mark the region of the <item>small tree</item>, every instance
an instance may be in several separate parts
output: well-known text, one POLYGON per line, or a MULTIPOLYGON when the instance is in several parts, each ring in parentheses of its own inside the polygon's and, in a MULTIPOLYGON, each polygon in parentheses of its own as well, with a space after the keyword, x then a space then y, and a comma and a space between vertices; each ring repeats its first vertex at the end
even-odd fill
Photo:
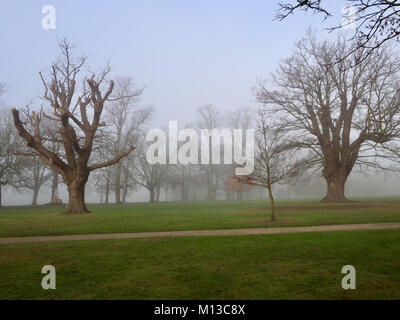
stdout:
POLYGON ((260 109, 258 113, 256 132, 256 146, 254 162, 254 169, 252 174, 248 176, 236 176, 237 180, 244 184, 266 188, 268 192, 269 201, 271 209, 270 220, 276 222, 275 211, 275 200, 273 194, 273 184, 285 182, 295 175, 296 161, 293 155, 287 147, 287 143, 285 135, 281 130, 274 128, 268 120, 266 112, 260 109))
POLYGON ((106 167, 117 163, 136 148, 132 146, 125 151, 117 155, 112 159, 101 163, 91 164, 90 159, 98 128, 106 125, 101 120, 104 104, 108 101, 115 101, 123 97, 112 97, 114 81, 109 81, 108 86, 103 88, 110 70, 108 66, 97 77, 92 72, 91 76, 81 78, 82 82, 81 93, 77 94, 78 89, 77 85, 78 77, 86 62, 86 57, 74 58, 71 55, 72 46, 64 39, 59 45, 62 55, 51 65, 50 78, 47 82, 44 76, 40 73, 44 88, 44 100, 50 104, 51 116, 42 110, 38 112, 33 111, 28 114, 29 122, 23 122, 20 118, 19 111, 13 107, 12 112, 15 126, 19 134, 26 142, 28 147, 34 149, 40 159, 61 175, 67 187, 69 198, 66 213, 81 213, 88 212, 85 202, 85 186, 91 172, 97 169, 106 167), (46 141, 48 137, 42 135, 41 128, 41 123, 44 117, 57 123, 61 139, 63 150, 58 153, 50 149, 46 141))

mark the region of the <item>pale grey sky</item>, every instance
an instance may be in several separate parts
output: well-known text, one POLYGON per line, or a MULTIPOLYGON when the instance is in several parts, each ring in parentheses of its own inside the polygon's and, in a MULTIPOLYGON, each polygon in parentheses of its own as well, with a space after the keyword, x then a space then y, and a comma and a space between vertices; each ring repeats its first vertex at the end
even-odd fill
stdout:
MULTIPOLYGON (((289 56, 295 42, 303 38, 309 25, 322 37, 334 37, 323 30, 340 22, 340 13, 344 4, 342 0, 330 1, 331 9, 338 18, 322 22, 322 16, 300 13, 290 17, 285 22, 273 21, 279 1, 257 0, 131 0, 97 1, 23 0, 2 0, 0 10, 0 82, 6 83, 9 89, 2 99, 9 105, 20 107, 42 95, 42 87, 38 72, 46 69, 58 54, 57 39, 66 38, 79 44, 81 50, 89 56, 91 65, 95 67, 110 61, 115 76, 133 76, 138 84, 147 86, 141 103, 155 105, 156 113, 152 126, 166 127, 169 120, 178 120, 180 126, 195 120, 195 111, 200 105, 212 104, 224 110, 232 110, 241 107, 254 105, 251 89, 259 78, 264 78, 277 67, 279 60, 289 56), (44 5, 53 5, 56 10, 56 30, 44 30, 41 26, 42 15, 41 10, 44 5)), ((9 204, 18 202, 29 203, 30 193, 12 197, 8 191, 4 200, 9 204)), ((48 194, 44 191, 40 199, 47 202, 48 194)), ((99 200, 90 196, 88 201, 99 200)))
MULTIPOLYGON (((267 76, 276 67, 279 60, 288 56, 295 42, 305 35, 306 30, 311 24, 317 32, 335 23, 335 19, 321 25, 322 17, 302 13, 289 17, 285 22, 273 21, 279 1, 255 0, 193 0, 189 1, 177 0, 52 1, 2 0, 0 14, 0 37, 1 41, 0 60, 0 81, 7 83, 10 89, 4 97, 7 103, 18 107, 27 103, 43 92, 38 72, 47 68, 52 60, 58 55, 57 40, 65 37, 79 44, 82 51, 89 55, 91 65, 99 66, 110 60, 114 75, 133 76, 139 84, 147 86, 141 103, 154 105, 157 111, 155 121, 157 126, 166 126, 169 120, 177 120, 181 123, 192 120, 192 114, 200 105, 213 104, 223 109, 234 109, 253 104, 251 90, 257 79, 267 76), (41 27, 42 7, 49 4, 56 8, 56 30, 45 30, 41 27)), ((340 13, 344 1, 334 1, 333 11, 340 13)), ((328 36, 328 32, 320 32, 321 36, 328 36)))

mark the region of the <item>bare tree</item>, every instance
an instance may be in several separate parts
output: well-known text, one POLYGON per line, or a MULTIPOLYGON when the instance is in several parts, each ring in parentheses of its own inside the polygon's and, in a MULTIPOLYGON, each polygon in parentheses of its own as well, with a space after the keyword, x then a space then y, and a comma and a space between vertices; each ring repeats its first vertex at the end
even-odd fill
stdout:
POLYGON ((392 52, 383 48, 376 51, 361 63, 353 64, 359 57, 358 52, 342 60, 347 53, 346 41, 342 39, 330 43, 325 41, 319 42, 310 33, 309 36, 298 43, 292 56, 282 62, 279 68, 273 75, 268 89, 265 83, 260 83, 256 92, 257 100, 267 105, 265 109, 271 112, 271 116, 289 136, 291 145, 304 157, 297 165, 298 170, 308 170, 321 171, 327 183, 327 193, 324 201, 346 201, 345 192, 345 184, 355 165, 391 169, 393 167, 386 162, 398 160, 387 147, 396 142, 400 136, 400 82, 399 77, 400 65, 398 57, 392 52), (331 67, 331 61, 341 61, 331 67), (383 162, 376 161, 381 158, 387 159, 383 162))
MULTIPOLYGON (((101 202, 108 204, 110 201, 110 196, 114 185, 113 172, 113 166, 109 166, 98 169, 94 172, 91 177, 91 183, 95 188, 95 189, 101 196, 101 202)), ((92 157, 98 162, 104 162, 113 157, 114 149, 113 144, 114 140, 112 136, 108 131, 104 131, 102 127, 98 131, 96 142, 96 146, 93 148, 92 157)))
POLYGON ((244 177, 242 176, 236 177, 240 182, 244 184, 266 188, 268 193, 271 210, 270 221, 276 221, 275 212, 275 200, 273 194, 273 185, 277 183, 287 182, 292 177, 295 159, 293 153, 293 149, 287 147, 287 143, 285 135, 283 131, 270 126, 269 115, 263 110, 258 110, 258 114, 256 132, 256 147, 254 163, 254 169, 252 174, 244 177))
POLYGON ((108 204, 110 201, 110 195, 112 188, 112 169, 109 165, 109 167, 105 167, 98 170, 93 174, 94 184, 95 190, 100 194, 101 202, 102 203, 108 204))
MULTIPOLYGON (((380 47, 385 43, 389 41, 400 41, 400 1, 396 0, 347 0, 347 5, 354 8, 353 12, 350 11, 345 17, 348 22, 344 22, 339 26, 333 27, 328 29, 331 31, 347 27, 350 23, 355 24, 354 33, 351 39, 358 44, 348 52, 349 56, 359 48, 363 48, 367 50, 359 51, 363 53, 363 59, 367 58, 372 52, 380 47), (348 15, 354 14, 353 17, 348 15)), ((321 0, 293 0, 290 2, 280 3, 280 8, 277 14, 277 19, 282 20, 298 10, 310 11, 321 14, 326 18, 333 16, 324 5, 327 1, 321 0)))
MULTIPOLYGON (((225 116, 225 120, 224 122, 226 126, 231 128, 232 130, 237 129, 241 129, 244 133, 246 130, 254 128, 254 114, 252 109, 246 108, 239 108, 239 109, 229 112, 225 116)), ((237 200, 243 200, 244 192, 248 192, 248 188, 244 188, 244 186, 239 186, 232 180, 229 178, 227 179, 228 184, 225 184, 225 188, 228 185, 230 190, 235 191, 237 200)), ((242 145, 242 150, 245 150, 245 141, 243 138, 242 145)), ((227 169, 230 171, 236 167, 236 164, 233 164, 231 170, 227 169)), ((228 175, 231 176, 231 174, 228 175)))
POLYGON ((22 160, 21 167, 17 174, 17 180, 13 185, 18 189, 24 189, 33 190, 31 206, 37 206, 37 201, 39 193, 41 188, 49 179, 52 175, 52 172, 49 171, 44 162, 40 160, 40 158, 36 156, 26 157, 22 160))
POLYGON ((61 204, 62 202, 59 196, 59 174, 54 170, 52 170, 51 175, 51 195, 50 204, 61 204))
POLYGON ((77 83, 79 74, 86 63, 86 57, 73 58, 72 51, 73 47, 64 39, 59 45, 62 55, 51 65, 50 78, 47 82, 42 72, 40 75, 45 89, 43 98, 50 104, 51 116, 42 110, 38 112, 33 111, 29 113, 29 123, 24 123, 20 118, 19 111, 13 107, 12 112, 15 126, 20 136, 27 142, 27 146, 35 150, 40 159, 61 175, 68 188, 69 198, 66 213, 81 213, 88 212, 85 202, 85 186, 91 172, 117 163, 135 149, 132 145, 125 151, 119 154, 112 159, 101 163, 91 164, 89 162, 94 142, 98 128, 106 125, 100 121, 105 102, 121 99, 122 97, 112 96, 114 81, 109 81, 107 87, 103 88, 110 70, 108 66, 96 77, 93 72, 90 77, 81 77, 82 82, 81 93, 77 95, 77 83), (62 141, 63 151, 58 154, 52 151, 47 147, 41 131, 41 122, 44 117, 57 122, 62 141))
POLYGON ((129 192, 138 190, 138 184, 130 178, 130 174, 129 173, 130 169, 129 168, 134 165, 134 160, 132 156, 131 155, 127 157, 126 161, 124 161, 122 168, 122 176, 121 183, 122 199, 122 203, 126 203, 126 200, 129 192))
MULTIPOLYGON (((128 77, 119 77, 116 81, 114 92, 117 96, 123 97, 117 101, 112 102, 106 105, 106 117, 110 126, 109 134, 112 138, 111 144, 112 146, 112 154, 116 156, 128 148, 128 147, 132 142, 134 136, 138 134, 138 130, 149 120, 153 112, 153 107, 148 107, 141 109, 135 109, 138 99, 143 94, 143 88, 138 89, 132 78, 128 77)), ((126 186, 128 181, 122 177, 124 163, 118 161, 113 167, 114 181, 115 203, 120 205, 121 201, 121 192, 122 188, 126 198, 127 187, 123 189, 122 182, 125 181, 124 185, 126 186)))
POLYGON ((186 201, 188 200, 188 196, 190 189, 190 184, 194 167, 192 164, 182 165, 184 164, 178 164, 173 166, 172 170, 169 171, 173 174, 167 176, 169 179, 168 185, 174 187, 178 186, 180 190, 181 196, 180 194, 181 201, 186 201))
POLYGON ((140 186, 143 187, 149 191, 150 202, 157 202, 159 199, 160 190, 166 173, 166 169, 167 165, 155 164, 151 164, 147 161, 146 157, 145 144, 142 142, 138 142, 138 151, 132 159, 134 163, 131 162, 131 166, 129 168, 129 175, 130 179, 140 186))
MULTIPOLYGON (((43 124, 43 128, 44 136, 48 137, 46 142, 50 150, 58 154, 60 153, 62 137, 59 132, 56 121, 51 121, 48 119, 44 119, 43 124)), ((51 176, 51 191, 50 204, 55 205, 61 204, 62 202, 59 196, 59 187, 60 181, 58 172, 50 168, 51 176)))
MULTIPOLYGON (((221 121, 221 116, 219 111, 212 105, 208 105, 198 108, 199 119, 197 124, 199 129, 204 129, 213 130, 217 129, 221 121)), ((207 188, 207 200, 216 200, 216 194, 218 186, 219 178, 220 178, 217 171, 216 165, 211 164, 211 160, 210 161, 210 164, 199 165, 200 170, 203 172, 207 188)), ((211 137, 209 137, 209 142, 210 158, 211 159, 211 155, 212 145, 211 137)))
POLYGON ((20 141, 13 127, 12 119, 10 113, 5 111, 7 110, 3 106, 0 110, 0 207, 2 204, 2 190, 3 186, 10 186, 14 185, 16 175, 19 170, 20 166, 20 162, 18 157, 16 153, 19 147, 20 141))

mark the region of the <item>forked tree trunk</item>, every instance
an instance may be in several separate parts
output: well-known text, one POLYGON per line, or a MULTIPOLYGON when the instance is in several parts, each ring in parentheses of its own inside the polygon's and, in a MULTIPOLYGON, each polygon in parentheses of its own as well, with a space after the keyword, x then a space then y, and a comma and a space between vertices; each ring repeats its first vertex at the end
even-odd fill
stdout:
MULTIPOLYGON (((50 83, 46 82, 40 73, 45 89, 44 97, 54 108, 54 114, 56 118, 47 117, 57 121, 58 130, 61 136, 65 156, 61 156, 59 152, 50 150, 44 145, 40 133, 40 126, 43 114, 41 110, 39 113, 28 112, 29 121, 33 134, 25 128, 25 124, 19 119, 19 110, 12 108, 14 123, 19 135, 27 142, 27 146, 36 150, 40 159, 53 169, 60 173, 68 188, 69 198, 66 213, 72 214, 89 212, 86 207, 84 198, 85 194, 85 185, 91 171, 107 167, 117 163, 136 148, 131 145, 128 150, 117 155, 111 160, 87 166, 93 148, 93 144, 98 128, 106 124, 100 121, 105 102, 108 101, 114 87, 114 83, 111 79, 107 90, 102 93, 100 88, 104 77, 97 81, 95 75, 85 81, 88 85, 83 92, 73 110, 79 105, 80 115, 76 117, 71 109, 71 101, 75 100, 75 92, 76 76, 83 65, 85 60, 76 63, 71 60, 69 54, 70 45, 64 40, 60 45, 62 52, 62 62, 53 63, 50 83), (92 111, 90 117, 87 112, 88 105, 92 111), (79 128, 83 135, 75 131, 79 128), (66 162, 61 158, 65 157, 66 162)), ((109 71, 104 71, 104 76, 109 71)))
POLYGON ((70 183, 67 184, 67 187, 69 195, 69 200, 67 206, 67 211, 64 213, 71 214, 83 213, 87 213, 91 212, 87 209, 85 202, 85 186, 87 179, 87 177, 85 182, 85 180, 83 181, 75 180, 70 183))

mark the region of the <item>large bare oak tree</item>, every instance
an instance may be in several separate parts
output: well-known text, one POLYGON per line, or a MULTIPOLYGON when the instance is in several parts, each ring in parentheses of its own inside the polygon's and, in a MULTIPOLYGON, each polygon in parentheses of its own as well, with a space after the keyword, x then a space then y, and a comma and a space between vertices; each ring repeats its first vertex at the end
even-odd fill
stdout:
POLYGON ((48 102, 50 106, 51 114, 47 113, 42 109, 38 112, 32 111, 27 116, 27 121, 21 120, 19 111, 13 107, 12 112, 15 126, 19 134, 26 142, 28 147, 32 148, 45 163, 61 175, 68 189, 69 197, 66 213, 83 213, 88 212, 85 203, 85 186, 91 171, 117 163, 134 149, 133 145, 112 159, 101 163, 90 164, 90 159, 98 128, 106 124, 100 120, 105 103, 122 98, 112 96, 114 85, 112 80, 108 82, 106 78, 110 70, 108 66, 97 76, 92 73, 88 78, 80 73, 86 65, 86 57, 73 58, 72 53, 73 46, 64 40, 59 43, 62 55, 52 64, 49 74, 49 80, 41 72, 40 74, 44 87, 44 100, 48 102), (57 153, 47 146, 48 136, 41 133, 41 122, 45 118, 56 122, 61 139, 62 150, 57 153), (76 84, 82 82, 81 87, 76 84))
POLYGON ((261 82, 256 92, 257 99, 262 103, 282 130, 287 131, 288 143, 303 157, 296 163, 297 169, 321 172, 327 183, 327 193, 324 200, 329 202, 346 201, 345 192, 345 184, 355 165, 390 169, 393 162, 399 159, 392 151, 400 136, 400 61, 393 51, 383 48, 375 51, 360 63, 355 63, 360 56, 357 51, 343 59, 347 55, 348 47, 345 40, 340 38, 335 42, 318 41, 311 33, 298 43, 291 57, 283 61, 269 83, 261 82), (332 66, 332 61, 340 61, 332 66))

